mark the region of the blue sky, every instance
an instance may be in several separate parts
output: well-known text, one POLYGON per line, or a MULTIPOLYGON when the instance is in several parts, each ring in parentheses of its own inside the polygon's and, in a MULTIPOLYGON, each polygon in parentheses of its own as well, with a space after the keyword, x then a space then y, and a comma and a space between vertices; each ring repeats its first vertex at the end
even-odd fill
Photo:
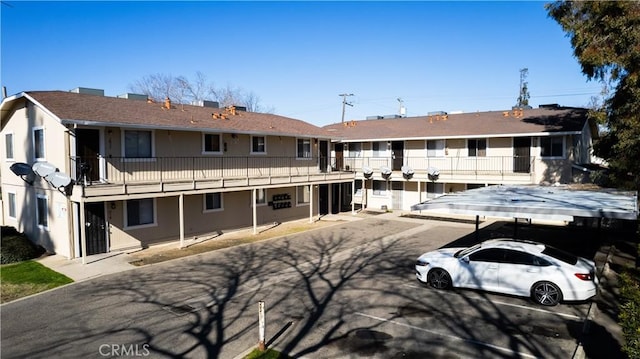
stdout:
POLYGON ((130 85, 143 76, 160 73, 192 78, 198 70, 217 86, 241 87, 258 95, 262 106, 278 114, 300 119, 320 126, 341 121, 342 93, 353 93, 344 120, 363 119, 367 116, 397 114, 399 110, 398 98, 402 98, 408 116, 424 115, 431 111, 466 112, 510 109, 518 98, 520 69, 528 68, 528 85, 531 105, 554 103, 570 106, 587 106, 591 97, 599 94, 601 86, 596 82, 588 82, 573 55, 569 40, 556 22, 548 17, 543 2, 273 2, 152 2, 27 2, 3 0, 1 7, 1 84, 12 94, 29 90, 70 90, 77 87, 102 88, 109 97, 129 92, 130 85))

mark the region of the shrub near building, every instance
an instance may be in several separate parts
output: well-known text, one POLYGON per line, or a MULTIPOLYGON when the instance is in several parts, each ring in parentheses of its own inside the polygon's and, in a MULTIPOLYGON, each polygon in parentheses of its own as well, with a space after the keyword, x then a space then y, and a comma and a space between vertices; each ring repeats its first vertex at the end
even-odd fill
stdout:
POLYGON ((18 262, 36 258, 43 254, 46 251, 41 247, 36 245, 27 238, 24 234, 17 231, 14 227, 2 226, 0 236, 0 264, 5 264, 18 262))

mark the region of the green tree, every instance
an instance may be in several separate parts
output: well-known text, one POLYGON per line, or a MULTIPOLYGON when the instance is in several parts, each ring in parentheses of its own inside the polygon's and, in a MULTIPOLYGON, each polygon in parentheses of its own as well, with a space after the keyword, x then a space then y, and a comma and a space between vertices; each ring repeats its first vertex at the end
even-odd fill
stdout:
POLYGON ((575 55, 588 79, 600 81, 612 89, 601 110, 595 117, 606 130, 594 144, 594 150, 596 155, 606 160, 609 166, 609 180, 617 187, 636 190, 640 190, 640 1, 587 1, 583 2, 559 1, 545 5, 549 16, 559 23, 570 39, 575 55))

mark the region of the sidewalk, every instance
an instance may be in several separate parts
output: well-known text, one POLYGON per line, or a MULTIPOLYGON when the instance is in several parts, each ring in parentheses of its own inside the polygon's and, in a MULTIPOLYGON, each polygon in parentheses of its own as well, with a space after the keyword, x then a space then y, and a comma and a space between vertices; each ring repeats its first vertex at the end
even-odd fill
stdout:
POLYGON ((133 258, 125 252, 113 252, 88 256, 86 264, 82 264, 82 258, 70 259, 60 255, 52 255, 41 257, 37 261, 55 271, 65 275, 77 282, 78 282, 106 275, 130 270, 137 267, 130 264, 133 258))

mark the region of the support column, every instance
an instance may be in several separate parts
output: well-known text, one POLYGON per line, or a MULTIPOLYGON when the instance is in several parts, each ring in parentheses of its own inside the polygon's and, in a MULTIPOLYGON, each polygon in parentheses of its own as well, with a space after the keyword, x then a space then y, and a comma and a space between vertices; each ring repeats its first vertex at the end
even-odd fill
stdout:
POLYGON ((257 189, 253 188, 255 189, 252 189, 252 213, 253 229, 253 233, 254 235, 258 233, 257 228, 257 208, 256 204, 257 196, 257 189))
POLYGON ((355 180, 356 182, 355 178, 352 182, 352 191, 351 196, 352 200, 351 203, 352 215, 355 215, 355 180))
POLYGON ((180 194, 179 197, 179 211, 180 231, 180 248, 184 248, 184 234, 185 230, 184 221, 184 194, 180 194))
POLYGON ((80 226, 81 247, 82 265, 86 264, 87 249, 86 232, 85 206, 85 205, 84 201, 80 201, 82 202, 79 202, 80 208, 80 218, 79 220, 81 225, 80 226))
MULTIPOLYGON (((418 180, 417 185, 417 187, 419 199, 418 203, 422 203, 421 188, 421 182, 422 181, 418 180)), ((421 210, 419 210, 419 213, 421 213, 421 210)))
POLYGON ((313 185, 309 185, 310 198, 309 209, 309 223, 313 223, 313 212, 314 198, 313 185))

